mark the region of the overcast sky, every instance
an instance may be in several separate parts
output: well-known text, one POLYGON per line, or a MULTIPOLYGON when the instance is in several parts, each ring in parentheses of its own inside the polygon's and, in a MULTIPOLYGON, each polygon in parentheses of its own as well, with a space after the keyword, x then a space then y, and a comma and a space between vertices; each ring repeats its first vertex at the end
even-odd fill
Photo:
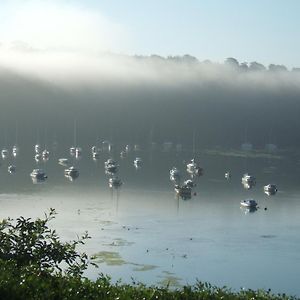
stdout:
POLYGON ((153 0, 149 1, 137 0, 112 0, 108 1, 94 0, 2 0, 0 4, 0 41, 3 48, 15 41, 27 43, 28 47, 47 49, 82 51, 91 52, 103 50, 126 54, 134 54, 147 55, 155 53, 164 56, 190 54, 195 56, 200 60, 209 59, 218 63, 231 56, 237 58, 240 62, 247 61, 257 61, 267 65, 271 63, 284 64, 289 67, 300 67, 300 17, 300 0, 212 0, 208 1, 194 0, 185 1, 181 0, 153 0))

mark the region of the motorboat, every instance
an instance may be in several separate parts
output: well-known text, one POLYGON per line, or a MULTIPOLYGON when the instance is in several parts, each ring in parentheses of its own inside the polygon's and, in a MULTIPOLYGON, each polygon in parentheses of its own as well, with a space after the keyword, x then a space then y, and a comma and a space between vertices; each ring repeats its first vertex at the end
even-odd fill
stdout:
POLYGON ((198 166, 197 166, 194 171, 193 175, 198 176, 199 176, 199 177, 203 175, 203 168, 202 168, 198 166))
POLYGON ((232 172, 229 171, 225 172, 224 176, 226 180, 227 178, 228 180, 231 179, 231 173, 232 172))
POLYGON ((116 163, 116 161, 111 158, 109 158, 108 160, 107 158, 107 162, 106 160, 104 164, 105 164, 105 167, 109 165, 115 165, 116 163))
POLYGON ((113 177, 109 178, 109 187, 112 188, 117 188, 121 187, 122 183, 123 184, 121 180, 117 177, 113 177))
POLYGON ((243 185, 247 184, 253 186, 256 184, 256 178, 248 173, 245 173, 242 177, 242 183, 243 185))
POLYGON ((192 159, 187 165, 187 172, 193 176, 202 176, 203 174, 203 169, 199 166, 195 160, 196 159, 192 159))
POLYGON ((48 177, 47 176, 43 170, 41 169, 33 169, 33 170, 30 174, 31 178, 39 180, 44 180, 48 177))
POLYGON ((77 158, 81 157, 82 151, 82 150, 80 147, 76 147, 75 150, 75 157, 77 158))
POLYGON ((100 155, 100 149, 95 146, 92 146, 92 155, 93 159, 98 159, 100 155))
POLYGON ((173 167, 170 171, 170 180, 174 182, 179 182, 180 180, 180 174, 179 170, 175 167, 173 167))
POLYGON ((16 157, 17 156, 19 152, 19 148, 15 145, 12 147, 12 153, 13 157, 16 157))
POLYGON ((79 175, 79 170, 77 169, 73 166, 71 166, 71 167, 64 170, 64 175, 68 177, 77 178, 79 175))
POLYGON ((16 172, 16 166, 14 165, 9 165, 8 167, 8 171, 11 175, 12 174, 16 172))
POLYGON ((188 186, 184 185, 183 186, 177 185, 175 185, 174 189, 177 195, 183 199, 183 200, 190 199, 191 199, 192 193, 192 188, 188 186))
POLYGON ((5 148, 3 149, 2 149, 1 153, 2 159, 6 159, 8 157, 9 153, 7 149, 5 148))
POLYGON ((39 144, 37 144, 34 146, 34 150, 36 154, 40 153, 41 149, 39 144))
POLYGON ((141 168, 143 160, 142 162, 142 159, 140 157, 136 157, 134 161, 134 166, 137 168, 141 168))
POLYGON ((274 195, 276 194, 278 190, 276 185, 274 184, 269 184, 265 186, 264 185, 264 189, 263 187, 265 193, 268 195, 274 195))
POLYGON ((75 156, 76 151, 76 147, 72 147, 74 146, 70 147, 69 151, 71 156, 75 156))
POLYGON ((195 161, 195 159, 191 159, 191 160, 187 165, 187 171, 190 173, 194 173, 196 168, 197 168, 198 165, 197 164, 195 161))
POLYGON ((125 150, 127 153, 131 151, 131 146, 129 144, 125 146, 125 150))
POLYGON ((95 160, 99 159, 100 155, 100 153, 98 152, 93 152, 92 154, 92 158, 95 160))
POLYGON ((48 160, 49 158, 50 152, 46 149, 42 151, 42 156, 43 160, 48 160))
POLYGON ((242 200, 240 203, 241 206, 244 207, 252 208, 256 208, 258 204, 257 203, 254 199, 249 199, 245 200, 242 200))
POLYGON ((126 157, 127 156, 127 152, 123 150, 123 151, 120 152, 120 156, 122 159, 126 157))
POLYGON ((69 162, 70 161, 66 158, 59 158, 58 161, 59 164, 63 166, 67 166, 69 162))

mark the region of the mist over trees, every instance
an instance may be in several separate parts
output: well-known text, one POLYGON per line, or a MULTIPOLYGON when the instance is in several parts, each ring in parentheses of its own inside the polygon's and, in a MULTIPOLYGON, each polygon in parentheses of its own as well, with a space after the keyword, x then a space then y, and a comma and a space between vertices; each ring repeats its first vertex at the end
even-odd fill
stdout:
POLYGON ((272 64, 267 67, 258 62, 240 62, 234 58, 227 58, 222 64, 207 60, 201 61, 190 55, 162 57, 157 55, 145 56, 130 56, 107 53, 91 56, 73 54, 30 51, 27 46, 26 52, 20 50, 16 53, 0 53, 0 99, 1 103, 0 118, 0 145, 14 144, 16 120, 20 128, 19 138, 21 143, 33 145, 37 140, 37 131, 43 132, 46 128, 49 137, 56 135, 58 142, 70 145, 73 140, 73 123, 76 118, 78 125, 78 138, 81 144, 92 144, 96 139, 103 138, 126 143, 148 142, 151 130, 153 140, 157 142, 170 141, 191 145, 193 130, 197 135, 197 143, 202 147, 222 146, 231 147, 238 147, 245 141, 244 133, 247 128, 249 142, 260 149, 267 143, 276 143, 280 147, 294 147, 300 145, 300 126, 299 122, 300 100, 300 73, 298 68, 288 70, 285 66, 272 64))

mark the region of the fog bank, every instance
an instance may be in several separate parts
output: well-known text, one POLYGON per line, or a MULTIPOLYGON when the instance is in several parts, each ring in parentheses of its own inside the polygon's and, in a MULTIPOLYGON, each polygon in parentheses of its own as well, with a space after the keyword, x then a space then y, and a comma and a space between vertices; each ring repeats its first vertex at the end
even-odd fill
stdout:
POLYGON ((257 63, 242 64, 231 58, 221 64, 207 61, 201 62, 191 56, 165 58, 154 55, 149 57, 119 55, 108 53, 87 54, 74 52, 42 51, 33 49, 22 44, 12 49, 0 48, 1 132, 3 143, 13 143, 15 123, 18 122, 24 142, 34 142, 47 131, 48 140, 55 135, 64 142, 72 144, 74 119, 78 122, 79 140, 83 143, 92 143, 98 138, 108 138, 116 141, 141 142, 148 141, 150 137, 159 142, 166 140, 188 144, 191 143, 193 130, 197 135, 197 143, 203 147, 219 145, 236 147, 245 141, 245 131, 247 131, 247 139, 258 147, 262 147, 265 143, 272 142, 284 147, 299 145, 299 131, 298 112, 300 108, 300 72, 296 69, 290 71, 279 65, 271 65, 267 68, 257 63))

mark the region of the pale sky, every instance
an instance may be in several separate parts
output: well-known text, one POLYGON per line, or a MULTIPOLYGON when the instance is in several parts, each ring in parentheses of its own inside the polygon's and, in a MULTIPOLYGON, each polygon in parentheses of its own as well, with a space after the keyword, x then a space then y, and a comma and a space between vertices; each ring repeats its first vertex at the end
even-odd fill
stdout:
POLYGON ((153 0, 149 1, 137 0, 52 0, 1 0, 0 5, 0 42, 4 47, 14 41, 21 41, 34 48, 94 52, 100 50, 132 55, 133 54, 145 55, 156 54, 164 56, 190 54, 195 56, 200 60, 208 59, 218 62, 222 62, 228 57, 236 57, 240 62, 247 61, 257 61, 267 65, 271 63, 283 64, 289 67, 300 67, 300 17, 300 1, 296 0, 184 0, 153 0))

